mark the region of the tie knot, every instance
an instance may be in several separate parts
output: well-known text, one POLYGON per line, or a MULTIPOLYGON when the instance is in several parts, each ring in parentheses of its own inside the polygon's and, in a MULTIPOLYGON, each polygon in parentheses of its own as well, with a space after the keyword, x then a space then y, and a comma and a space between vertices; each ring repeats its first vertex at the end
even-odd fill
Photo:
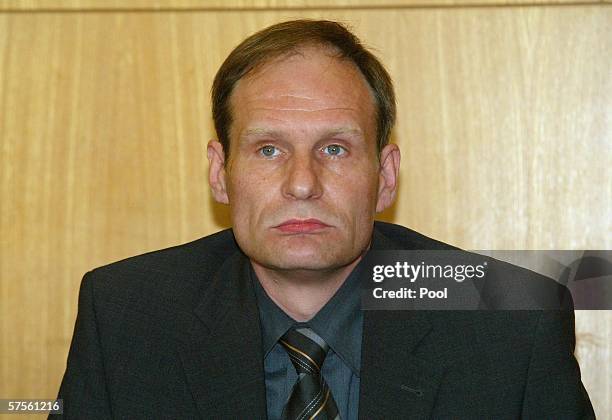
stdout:
POLYGON ((283 335, 279 341, 285 349, 298 373, 312 374, 316 375, 320 374, 321 368, 329 347, 322 338, 309 328, 303 328, 292 328, 283 335))

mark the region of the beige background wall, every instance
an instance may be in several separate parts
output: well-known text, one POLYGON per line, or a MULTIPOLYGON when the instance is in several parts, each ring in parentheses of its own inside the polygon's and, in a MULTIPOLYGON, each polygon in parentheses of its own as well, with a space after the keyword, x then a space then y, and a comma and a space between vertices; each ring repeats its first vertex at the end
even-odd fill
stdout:
MULTIPOLYGON (((324 17, 346 21, 383 59, 395 79, 399 103, 399 122, 394 136, 404 153, 398 204, 381 218, 403 224, 442 240, 470 249, 610 249, 612 242, 612 30, 612 9, 604 3, 552 2, 434 0, 413 1, 251 0, 231 3, 192 0, 115 2, 109 1, 8 0, 0 5, 0 398, 50 398, 55 396, 62 376, 76 313, 77 293, 82 274, 93 267, 150 250, 185 242, 228 226, 226 210, 213 204, 206 185, 205 143, 213 135, 208 95, 213 74, 231 48, 248 34, 271 23, 293 17, 324 17)), ((587 388, 600 418, 612 418, 612 314, 594 311, 577 313, 578 354, 587 388)))

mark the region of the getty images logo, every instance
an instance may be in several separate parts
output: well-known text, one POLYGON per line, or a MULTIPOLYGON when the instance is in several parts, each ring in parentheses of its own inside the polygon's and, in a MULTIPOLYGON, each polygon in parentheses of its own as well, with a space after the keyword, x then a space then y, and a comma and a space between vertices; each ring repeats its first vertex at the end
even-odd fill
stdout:
POLYGON ((418 264, 413 264, 398 261, 390 265, 373 265, 372 280, 378 283, 382 282, 387 279, 395 278, 408 280, 413 283, 420 279, 452 279, 458 282, 462 282, 467 279, 482 278, 485 276, 487 261, 477 265, 467 264, 426 264, 423 260, 418 264))

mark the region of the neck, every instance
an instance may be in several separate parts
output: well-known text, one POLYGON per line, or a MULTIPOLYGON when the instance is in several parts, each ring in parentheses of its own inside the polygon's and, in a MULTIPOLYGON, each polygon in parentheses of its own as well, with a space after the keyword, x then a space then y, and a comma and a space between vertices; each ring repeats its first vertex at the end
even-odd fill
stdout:
POLYGON ((301 322, 307 321, 314 317, 319 311, 333 296, 342 285, 357 264, 361 261, 361 256, 349 265, 339 268, 325 271, 301 270, 281 271, 268 268, 251 261, 254 270, 263 288, 270 298, 288 315, 295 320, 301 322))

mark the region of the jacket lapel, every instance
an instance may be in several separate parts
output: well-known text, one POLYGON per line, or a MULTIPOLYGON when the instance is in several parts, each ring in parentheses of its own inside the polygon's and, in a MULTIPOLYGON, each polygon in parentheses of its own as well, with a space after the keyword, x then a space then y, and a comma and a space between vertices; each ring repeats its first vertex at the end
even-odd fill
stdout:
POLYGON ((414 355, 414 351, 431 331, 432 326, 428 319, 426 311, 365 311, 364 316, 362 351, 359 417, 364 419, 379 418, 427 418, 433 407, 438 387, 444 373, 444 367, 434 362, 422 359, 414 355))
MULTIPOLYGON (((407 418, 416 419, 429 417, 435 401, 437 390, 445 372, 445 367, 439 363, 418 357, 414 354, 419 346, 434 330, 427 311, 364 311, 360 389, 359 417, 364 419, 379 418, 407 418)), ((402 248, 375 229, 372 246, 372 250, 397 250, 402 248)))
POLYGON ((194 311, 195 317, 191 318, 188 333, 180 346, 181 358, 186 378, 201 416, 205 418, 266 418, 266 403, 260 321, 253 289, 248 276, 248 260, 238 252, 228 258, 217 272, 211 286, 194 311))

